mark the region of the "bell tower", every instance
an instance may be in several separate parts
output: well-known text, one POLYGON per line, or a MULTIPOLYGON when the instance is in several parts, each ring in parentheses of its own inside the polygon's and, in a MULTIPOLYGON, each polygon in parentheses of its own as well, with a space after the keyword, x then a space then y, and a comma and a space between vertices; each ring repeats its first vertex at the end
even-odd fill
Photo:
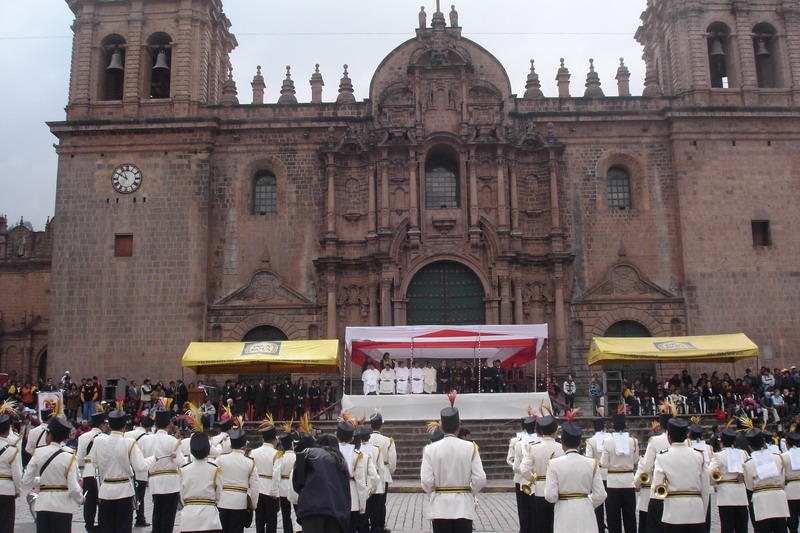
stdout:
POLYGON ((218 103, 230 67, 229 54, 238 44, 229 30, 231 24, 223 12, 221 0, 66 0, 75 15, 70 84, 67 120, 94 118, 107 119, 194 116, 200 106, 218 103))
POLYGON ((661 94, 671 96, 692 94, 696 103, 705 103, 718 98, 712 95, 738 92, 743 104, 764 103, 761 89, 785 89, 787 94, 791 94, 796 104, 800 77, 800 6, 795 2, 784 0, 728 0, 720 2, 707 2, 700 0, 648 0, 636 38, 644 47, 644 58, 647 67, 644 96, 657 96, 661 94))

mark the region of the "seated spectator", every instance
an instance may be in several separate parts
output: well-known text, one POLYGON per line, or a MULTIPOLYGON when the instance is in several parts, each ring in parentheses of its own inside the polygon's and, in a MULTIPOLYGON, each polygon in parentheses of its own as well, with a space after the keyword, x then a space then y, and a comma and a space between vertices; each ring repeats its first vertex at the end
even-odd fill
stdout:
POLYGON ((783 419, 788 416, 787 407, 781 390, 776 390, 772 397, 772 401, 774 408, 775 408, 780 419, 783 419))
POLYGON ((762 400, 761 405, 761 412, 765 425, 768 421, 769 415, 773 415, 773 422, 777 424, 780 420, 772 395, 772 391, 766 391, 762 400))

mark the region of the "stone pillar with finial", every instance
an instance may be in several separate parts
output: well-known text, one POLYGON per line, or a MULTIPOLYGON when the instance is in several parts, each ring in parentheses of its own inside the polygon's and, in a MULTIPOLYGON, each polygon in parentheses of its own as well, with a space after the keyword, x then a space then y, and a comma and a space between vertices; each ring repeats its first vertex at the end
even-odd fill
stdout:
POLYGON ((321 74, 319 70, 319 64, 315 64, 315 70, 310 79, 311 93, 311 103, 322 103, 322 87, 324 86, 324 82, 321 74))
POLYGON ((346 104, 355 103, 354 91, 351 79, 349 78, 348 71, 348 64, 343 64, 343 75, 341 79, 340 78, 339 94, 336 101, 339 104, 346 104))
POLYGON ((287 64, 286 69, 286 77, 283 82, 280 93, 282 93, 278 100, 277 104, 298 104, 297 99, 295 95, 296 93, 293 80, 291 78, 290 71, 291 67, 287 64))
POLYGON ((440 9, 440 0, 436 0, 436 10, 432 17, 431 22, 431 27, 434 29, 442 29, 446 28, 446 23, 444 15, 440 9))
POLYGON ((541 86, 538 75, 535 71, 533 58, 530 62, 531 67, 527 79, 525 87, 526 89, 523 98, 527 100, 534 100, 543 99, 544 96, 541 90, 541 86))
POLYGON ((647 62, 647 66, 645 75, 644 86, 642 96, 649 97, 658 97, 662 95, 662 91, 659 82, 657 73, 655 69, 651 64, 651 62, 647 62))
POLYGON ((598 75, 594 68, 593 59, 589 59, 590 66, 587 75, 585 87, 584 97, 591 98, 601 98, 605 96, 601 88, 601 83, 598 75))
POLYGON ((228 106, 239 104, 236 85, 233 79, 232 74, 233 67, 229 67, 229 77, 223 85, 222 90, 221 105, 228 106))
POLYGON ((257 71, 251 83, 252 90, 253 94, 252 101, 253 104, 263 104, 264 100, 265 82, 261 72, 261 67, 259 64, 257 67, 257 71))
POLYGON ((560 67, 557 73, 556 79, 558 88, 558 94, 559 98, 570 98, 570 92, 569 88, 571 75, 569 71, 565 66, 565 62, 564 58, 560 58, 560 67))
POLYGON ((626 97, 631 96, 630 89, 630 71, 624 63, 624 58, 620 57, 620 65, 617 71, 616 77, 618 88, 618 96, 622 97, 626 97))
POLYGON ((451 27, 455 28, 459 27, 459 22, 458 13, 456 9, 455 10, 455 5, 451 5, 451 10, 449 14, 450 24, 451 27))

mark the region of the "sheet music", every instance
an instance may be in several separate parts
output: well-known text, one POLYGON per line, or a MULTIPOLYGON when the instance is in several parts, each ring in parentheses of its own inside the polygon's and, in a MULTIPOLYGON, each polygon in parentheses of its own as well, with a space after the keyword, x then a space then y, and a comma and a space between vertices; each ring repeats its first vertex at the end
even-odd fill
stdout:
POLYGON ((756 472, 759 480, 777 476, 780 474, 773 458, 774 456, 770 451, 766 450, 755 451, 751 456, 756 464, 756 472))
POLYGON ((727 467, 728 473, 743 473, 743 469, 744 455, 743 451, 738 449, 731 448, 726 451, 727 467))
POLYGON ((794 447, 789 450, 790 461, 792 470, 800 470, 800 448, 794 447))
POLYGON ((348 472, 352 475, 352 466, 354 451, 354 444, 343 444, 339 443, 339 448, 344 458, 346 464, 348 468, 348 472))
POLYGON ((625 455, 630 454, 630 438, 628 432, 619 433, 615 432, 612 435, 617 455, 625 455))

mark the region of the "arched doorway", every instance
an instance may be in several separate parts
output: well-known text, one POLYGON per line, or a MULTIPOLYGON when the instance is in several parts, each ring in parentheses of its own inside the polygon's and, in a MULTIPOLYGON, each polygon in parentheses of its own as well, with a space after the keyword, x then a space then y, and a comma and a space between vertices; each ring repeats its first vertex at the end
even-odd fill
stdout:
POLYGON ((476 274, 466 266, 453 261, 438 261, 423 267, 413 278, 408 288, 407 325, 435 324, 452 325, 485 324, 484 288, 476 274))
MULTIPOLYGON (((606 331, 604 337, 651 337, 652 335, 648 328, 636 321, 630 320, 622 320, 611 325, 606 331)), ((655 365, 651 363, 629 363, 622 365, 606 365, 604 368, 606 372, 611 371, 616 371, 620 372, 622 377, 632 383, 632 382, 643 374, 656 376, 655 365)))
POLYGON ((254 327, 243 336, 242 342, 273 341, 281 341, 288 340, 288 338, 284 332, 277 327, 266 325, 254 327))
POLYGON ((38 379, 46 380, 47 376, 47 353, 46 348, 41 354, 38 361, 37 375, 38 379))

